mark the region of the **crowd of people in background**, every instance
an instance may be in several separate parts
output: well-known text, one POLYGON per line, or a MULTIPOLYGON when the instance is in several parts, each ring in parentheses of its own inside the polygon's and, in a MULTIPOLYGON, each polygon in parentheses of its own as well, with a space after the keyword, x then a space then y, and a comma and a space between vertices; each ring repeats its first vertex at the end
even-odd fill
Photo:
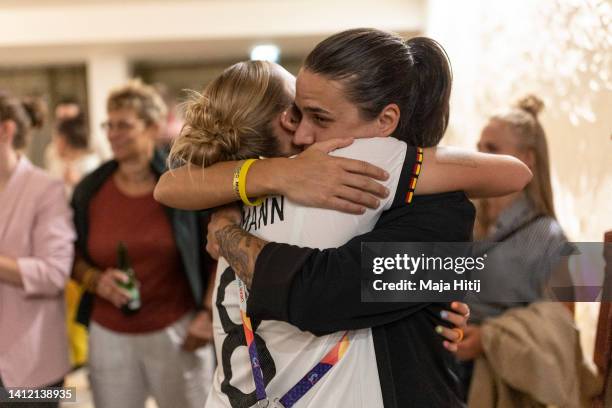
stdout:
MULTIPOLYGON (((205 108, 192 102, 185 127, 177 111, 169 113, 160 88, 134 80, 113 90, 107 97, 107 120, 102 124, 112 151, 112 158, 105 162, 91 148, 88 116, 76 99, 64 98, 55 106, 52 139, 44 154, 44 170, 33 165, 24 153, 30 143, 36 143, 36 133, 48 116, 42 100, 0 93, 0 387, 61 387, 68 372, 86 365, 96 408, 143 407, 146 399, 152 397, 160 408, 203 406, 213 383, 213 373, 217 363, 213 347, 213 316, 216 261, 206 253, 207 212, 173 209, 156 201, 152 192, 166 168, 172 140, 185 128, 184 137, 195 128, 194 110, 205 108), (118 246, 126 247, 141 302, 139 313, 131 314, 125 309, 133 296, 127 287, 129 277, 118 267, 118 246)), ((501 399, 510 404, 528 404, 555 395, 579 406, 588 402, 588 381, 580 354, 574 374, 573 388, 564 389, 568 373, 549 373, 545 379, 536 376, 550 368, 541 359, 568 360, 580 342, 573 328, 571 306, 545 302, 547 277, 542 271, 541 258, 561 260, 568 241, 555 215, 546 134, 538 118, 544 104, 536 96, 528 96, 506 111, 491 116, 482 131, 477 147, 480 152, 510 155, 522 161, 534 175, 523 190, 501 197, 480 199, 477 203, 476 239, 500 243, 495 252, 523 246, 532 257, 512 260, 524 278, 496 276, 504 290, 519 291, 532 300, 521 305, 470 301, 471 316, 463 338, 457 340, 456 369, 463 385, 462 397, 473 407, 499 406, 501 399), (516 351, 531 341, 533 332, 559 340, 554 351, 535 348, 527 354, 516 351), (520 393, 508 386, 501 390, 494 386, 511 375, 525 387, 520 393), (512 357, 514 364, 495 364, 512 357)), ((293 130, 295 117, 285 122, 287 133, 293 130)), ((218 143, 241 143, 237 140, 219 139, 218 143)), ((218 156, 214 161, 242 158, 218 156)), ((285 108, 292 110, 291 99, 285 108)))

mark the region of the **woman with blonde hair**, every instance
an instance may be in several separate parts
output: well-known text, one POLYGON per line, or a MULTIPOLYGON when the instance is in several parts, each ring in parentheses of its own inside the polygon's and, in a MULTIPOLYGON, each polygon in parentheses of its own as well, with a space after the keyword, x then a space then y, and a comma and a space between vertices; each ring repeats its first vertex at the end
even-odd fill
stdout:
POLYGON ((250 158, 287 156, 298 151, 291 145, 291 128, 283 116, 292 103, 294 94, 293 80, 290 74, 276 64, 262 61, 239 62, 228 68, 208 85, 202 94, 192 91, 189 99, 184 105, 185 123, 179 137, 173 143, 169 157, 170 167, 177 167, 187 163, 207 168, 216 163, 250 158))
MULTIPOLYGON (((487 269, 496 283, 496 302, 478 301, 470 302, 472 324, 466 330, 464 339, 460 344, 457 354, 460 359, 470 362, 483 353, 480 326, 486 319, 494 318, 519 305, 525 305, 545 298, 545 290, 551 279, 551 272, 559 265, 566 250, 567 239, 555 215, 548 148, 545 132, 539 120, 539 115, 544 106, 543 102, 532 94, 521 99, 511 109, 492 116, 482 131, 477 150, 486 153, 511 155, 525 163, 533 173, 533 179, 522 190, 504 196, 480 200, 477 210, 476 237, 481 240, 500 243, 490 249, 487 253, 491 267, 487 269)), ((465 383, 467 392, 471 375, 471 364, 467 364, 465 383)))
MULTIPOLYGON (((65 199, 62 181, 51 178, 42 170, 32 165, 24 153, 31 140, 33 130, 42 126, 44 115, 42 102, 38 100, 24 101, 0 92, 0 387, 27 387, 31 388, 60 387, 69 369, 63 290, 70 274, 73 258, 74 227, 71 222, 71 213, 65 199)), ((59 406, 57 402, 44 406, 59 406)), ((33 406, 25 402, 22 406, 33 406)))
MULTIPOLYGON (((296 119, 290 109, 294 98, 294 78, 279 65, 261 61, 239 62, 228 68, 205 88, 202 94, 195 94, 187 104, 184 128, 172 148, 169 159, 172 166, 190 164, 189 170, 168 173, 157 187, 156 197, 179 206, 189 206, 196 200, 206 201, 205 206, 224 204, 240 198, 245 202, 244 185, 240 186, 240 178, 226 173, 226 169, 242 174, 247 159, 293 155, 300 151, 292 142, 296 119), (198 197, 184 201, 176 197, 165 200, 169 183, 187 184, 193 176, 203 175, 195 193, 198 197), (229 159, 234 162, 215 164, 229 159)), ((382 407, 382 401, 370 328, 346 332, 332 332, 319 337, 283 322, 261 321, 253 334, 262 368, 262 383, 250 373, 248 356, 234 353, 240 345, 252 345, 246 340, 249 336, 241 324, 239 285, 235 274, 224 259, 220 259, 215 283, 213 323, 218 365, 207 407, 234 406, 251 406, 268 395, 281 397, 338 342, 350 342, 350 347, 340 363, 324 377, 325 391, 337 384, 340 388, 335 391, 308 392, 299 397, 301 406, 337 406, 348 403, 382 407), (251 392, 253 381, 267 386, 251 392), (361 392, 369 387, 374 391, 367 393, 361 392), (287 340, 291 338, 291 347, 287 348, 287 340)), ((328 142, 327 148, 346 147, 333 153, 348 165, 367 160, 390 171, 391 177, 383 184, 390 192, 377 210, 368 210, 361 217, 299 205, 289 197, 273 196, 243 208, 242 227, 263 239, 321 248, 340 246, 352 237, 371 230, 384 209, 389 209, 398 196, 406 196, 402 186, 410 180, 400 181, 402 170, 414 167, 420 150, 391 137, 367 138, 362 139, 328 142)), ((477 172, 468 170, 458 176, 436 181, 433 173, 460 168, 428 161, 430 176, 424 183, 424 190, 435 192, 464 187, 482 193, 495 176, 490 172, 474 177, 477 172)), ((518 161, 504 158, 495 159, 486 155, 468 154, 478 169, 493 168, 526 180, 530 175, 518 161)), ((292 180, 292 163, 302 159, 298 156, 294 159, 281 159, 287 172, 278 176, 292 180)), ((497 185, 486 193, 512 190, 513 186, 499 178, 497 185)), ((443 329, 441 333, 451 341, 457 339, 455 330, 443 329)), ((463 317, 447 311, 451 323, 461 324, 463 317)), ((435 331, 427 327, 435 341, 435 331)), ((215 252, 209 242, 209 251, 215 252)))
POLYGON ((524 190, 506 196, 483 200, 481 209, 478 213, 478 234, 480 238, 490 235, 501 212, 519 198, 525 197, 532 208, 533 212, 547 216, 549 223, 558 225, 554 209, 550 170, 550 164, 546 136, 538 117, 545 105, 537 96, 529 95, 518 101, 515 107, 505 112, 497 114, 491 117, 487 125, 483 130, 478 145, 478 150, 485 153, 511 155, 521 160, 532 170, 534 177, 524 190))
POLYGON ((160 408, 197 407, 206 398, 213 366, 210 324, 210 296, 205 296, 210 268, 203 251, 202 220, 196 212, 172 210, 154 201, 153 190, 157 179, 165 170, 165 156, 155 149, 155 141, 166 114, 166 106, 153 88, 138 81, 132 81, 110 93, 107 102, 108 119, 104 124, 114 157, 87 176, 76 186, 72 201, 77 232, 76 259, 73 276, 87 291, 80 302, 79 321, 89 323, 89 370, 95 405, 100 408, 110 407, 143 408, 147 397, 152 396, 160 408), (134 272, 133 280, 128 278, 126 261, 134 272))

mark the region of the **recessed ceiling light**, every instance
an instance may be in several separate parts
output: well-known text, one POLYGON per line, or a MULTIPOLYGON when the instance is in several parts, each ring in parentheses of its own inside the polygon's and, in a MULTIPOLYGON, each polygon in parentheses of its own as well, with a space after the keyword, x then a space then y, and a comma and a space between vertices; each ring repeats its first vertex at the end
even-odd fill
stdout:
POLYGON ((267 61, 278 62, 280 54, 280 49, 276 45, 268 44, 258 45, 251 49, 250 58, 252 60, 263 60, 267 61))

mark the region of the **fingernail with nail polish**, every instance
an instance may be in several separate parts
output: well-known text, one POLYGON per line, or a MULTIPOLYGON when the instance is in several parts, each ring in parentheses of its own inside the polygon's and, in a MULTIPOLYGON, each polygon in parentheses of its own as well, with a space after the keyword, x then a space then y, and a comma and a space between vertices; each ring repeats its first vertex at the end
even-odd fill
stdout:
POLYGON ((442 334, 443 330, 442 326, 436 326, 435 331, 437 332, 435 333, 442 334))
POLYGON ((448 312, 444 310, 440 312, 440 316, 444 319, 447 319, 448 315, 448 312))

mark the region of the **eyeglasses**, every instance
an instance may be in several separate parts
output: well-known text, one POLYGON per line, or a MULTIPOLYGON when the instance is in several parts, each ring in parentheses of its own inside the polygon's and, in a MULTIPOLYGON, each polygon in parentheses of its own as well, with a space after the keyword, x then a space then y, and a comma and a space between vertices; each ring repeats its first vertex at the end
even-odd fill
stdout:
POLYGON ((123 121, 119 121, 115 123, 108 121, 106 121, 100 124, 103 131, 109 132, 115 130, 121 132, 127 132, 135 128, 137 125, 136 123, 132 122, 123 121))

